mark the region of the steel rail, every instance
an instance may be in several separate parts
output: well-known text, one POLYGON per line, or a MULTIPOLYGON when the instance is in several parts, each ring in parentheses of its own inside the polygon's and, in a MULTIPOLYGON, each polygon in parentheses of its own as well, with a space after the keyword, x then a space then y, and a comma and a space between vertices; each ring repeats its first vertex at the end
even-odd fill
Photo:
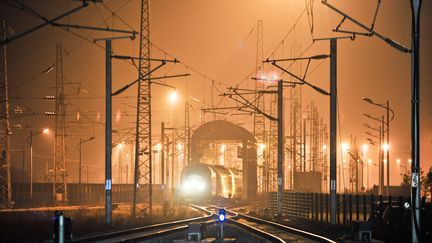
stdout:
POLYGON ((336 241, 330 239, 320 235, 309 232, 292 227, 288 226, 278 223, 262 219, 247 215, 238 213, 230 210, 227 210, 228 213, 233 214, 235 218, 242 218, 247 220, 250 221, 274 227, 284 231, 293 233, 294 234, 302 236, 309 239, 318 241, 319 242, 332 243, 336 243, 336 241))
POLYGON ((228 217, 227 221, 234 224, 238 226, 254 233, 272 242, 285 243, 285 241, 277 236, 254 227, 237 221, 235 219, 229 218, 228 217))
POLYGON ((85 242, 104 241, 108 241, 111 239, 116 239, 116 242, 120 241, 125 241, 143 239, 147 239, 161 236, 179 231, 187 228, 189 226, 181 224, 186 224, 197 221, 207 220, 211 219, 214 215, 212 212, 204 208, 195 205, 191 205, 192 208, 199 210, 203 212, 207 213, 207 215, 188 219, 179 220, 156 224, 129 229, 106 233, 81 237, 71 240, 71 242, 85 242), (171 228, 175 226, 179 226, 180 227, 171 228), (154 232, 148 232, 150 231, 156 231, 154 232))

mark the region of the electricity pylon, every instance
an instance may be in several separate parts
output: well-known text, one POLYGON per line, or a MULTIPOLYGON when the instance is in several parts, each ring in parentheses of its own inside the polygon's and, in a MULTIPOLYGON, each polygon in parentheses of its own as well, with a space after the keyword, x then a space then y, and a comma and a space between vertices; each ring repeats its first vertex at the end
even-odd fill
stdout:
MULTIPOLYGON (((10 163, 10 136, 11 132, 9 120, 9 107, 8 90, 7 73, 6 50, 6 45, 2 45, 0 48, 0 116, 0 148, 1 152, 0 157, 0 209, 5 208, 9 208, 11 205, 11 186, 10 163)), ((4 19, 1 25, 0 34, 3 41, 6 39, 6 27, 4 19)))
POLYGON ((68 202, 67 185, 67 171, 66 162, 65 139, 65 121, 66 107, 64 99, 63 65, 62 53, 63 51, 62 44, 58 43, 56 47, 56 94, 55 117, 55 159, 53 191, 55 200, 61 202, 68 202))
POLYGON ((139 55, 139 70, 137 108, 136 135, 135 169, 134 180, 134 189, 132 211, 132 216, 139 216, 146 212, 151 211, 152 203, 152 167, 151 146, 152 142, 151 133, 151 82, 150 75, 144 76, 146 74, 150 72, 150 44, 149 7, 149 0, 141 0, 140 42, 139 55))

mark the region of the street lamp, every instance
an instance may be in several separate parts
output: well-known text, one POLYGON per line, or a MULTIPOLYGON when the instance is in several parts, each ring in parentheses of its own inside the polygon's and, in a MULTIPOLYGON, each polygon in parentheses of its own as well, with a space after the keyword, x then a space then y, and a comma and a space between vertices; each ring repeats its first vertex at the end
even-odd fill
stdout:
MULTIPOLYGON (((373 105, 386 109, 386 125, 387 131, 386 145, 387 143, 386 157, 387 161, 390 161, 390 154, 389 147, 390 127, 390 123, 394 118, 394 112, 390 107, 389 100, 387 100, 385 104, 375 103, 372 99, 365 97, 361 98, 366 102, 373 105), (390 111, 391 113, 391 119, 390 116, 390 111)), ((389 196, 390 178, 390 163, 387 163, 386 169, 387 171, 387 188, 386 193, 387 191, 387 196, 389 196)))
POLYGON ((368 159, 367 166, 367 188, 369 188, 369 181, 370 171, 370 167, 372 164, 372 159, 368 159))
POLYGON ((169 94, 168 98, 170 102, 170 103, 174 104, 172 103, 176 103, 179 97, 178 98, 178 94, 175 90, 173 91, 169 94))
POLYGON ((370 139, 367 140, 373 145, 377 145, 379 152, 379 194, 383 194, 384 188, 384 165, 383 161, 384 157, 384 152, 382 148, 382 144, 384 139, 384 117, 379 118, 373 117, 368 114, 362 114, 366 117, 373 120, 378 121, 381 123, 380 127, 378 128, 371 127, 370 125, 366 124, 363 125, 368 128, 379 132, 379 136, 374 135, 369 132, 366 132, 368 135, 379 139, 379 140, 378 144, 374 142, 370 139))
POLYGON ((82 148, 82 144, 86 143, 96 138, 93 136, 86 140, 83 140, 80 138, 79 144, 78 142, 77 147, 77 148, 79 151, 79 168, 78 173, 79 177, 78 182, 79 186, 81 186, 82 178, 82 148))
POLYGON ((34 198, 33 197, 33 146, 32 148, 33 141, 33 137, 34 137, 41 134, 48 134, 50 129, 46 128, 41 131, 34 134, 32 130, 30 132, 30 136, 28 136, 27 141, 30 147, 30 199, 34 198))

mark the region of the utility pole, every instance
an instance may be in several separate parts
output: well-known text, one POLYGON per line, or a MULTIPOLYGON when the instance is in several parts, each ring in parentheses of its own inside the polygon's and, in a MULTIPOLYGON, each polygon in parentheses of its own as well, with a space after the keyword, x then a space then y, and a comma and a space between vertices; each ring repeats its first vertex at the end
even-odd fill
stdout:
POLYGON ((191 133, 190 122, 190 118, 189 111, 190 105, 188 100, 186 100, 185 103, 185 123, 186 137, 185 141, 186 147, 186 165, 190 165, 191 163, 191 133))
POLYGON ((165 124, 163 121, 161 124, 161 148, 160 155, 161 175, 160 173, 161 178, 161 182, 162 194, 165 201, 165 124))
MULTIPOLYGON (((288 83, 289 87, 293 87, 297 84, 303 84, 301 83, 287 82, 282 80, 278 80, 277 86, 277 90, 268 90, 258 91, 261 95, 266 94, 277 94, 277 117, 268 114, 256 107, 254 99, 253 101, 242 96, 242 95, 237 88, 229 88, 234 93, 226 93, 222 95, 227 96, 242 105, 242 108, 239 109, 245 111, 246 108, 250 109, 254 112, 260 113, 268 119, 272 121, 276 121, 277 125, 277 174, 277 213, 278 219, 282 214, 282 203, 283 181, 283 177, 284 173, 283 169, 285 148, 284 147, 285 138, 284 134, 283 111, 283 87, 284 83, 288 83)), ((244 94, 255 94, 254 90, 239 89, 248 93, 244 94)), ((269 60, 264 62, 270 62, 269 60)), ((274 65, 274 62, 271 63, 274 65)))
MULTIPOLYGON (((172 145, 171 154, 172 152, 171 161, 171 191, 174 192, 174 182, 176 178, 175 175, 176 175, 175 170, 175 159, 176 155, 175 150, 176 152, 176 145, 175 147, 176 141, 175 131, 174 133, 173 131, 172 136, 172 145)), ((178 167, 178 164, 177 165, 178 167)))
POLYGON ((411 218, 412 242, 421 242, 421 232, 422 228, 421 223, 420 192, 421 188, 420 175, 420 56, 419 58, 420 50, 420 13, 422 0, 411 0, 412 18, 411 54, 412 72, 412 86, 411 90, 412 100, 412 119, 411 124, 412 128, 411 135, 412 133, 411 144, 412 161, 411 170, 412 179, 411 188, 411 218))
POLYGON ((122 144, 119 148, 118 146, 118 163, 117 161, 118 165, 118 184, 122 184, 123 178, 122 180, 123 175, 123 171, 122 154, 122 146, 123 146, 122 144))
MULTIPOLYGON (((385 134, 383 133, 386 133, 386 143, 387 147, 382 147, 383 153, 383 158, 384 156, 384 151, 386 154, 386 159, 387 163, 386 167, 387 173, 387 184, 386 195, 389 196, 390 178, 390 167, 389 163, 390 159, 390 145, 389 141, 390 133, 390 123, 394 118, 394 112, 390 107, 389 103, 390 103, 388 99, 385 104, 382 104, 376 103, 369 98, 365 97, 362 97, 364 101, 373 105, 386 109, 386 115, 385 128, 384 125, 384 119, 383 117, 380 121, 382 126, 383 126, 382 131, 382 140, 379 144, 384 146, 385 145, 380 143, 384 143, 385 134), (390 117, 390 111, 392 115, 391 119, 390 117)), ((380 193, 382 194, 385 192, 383 191, 380 193)), ((372 118, 369 115, 368 118, 372 118)), ((382 176, 384 177, 384 171, 382 176)))
MULTIPOLYGON (((324 95, 329 95, 331 99, 331 103, 330 108, 331 113, 330 117, 331 119, 330 121, 335 123, 336 121, 336 38, 331 38, 330 40, 331 46, 330 55, 317 55, 308 57, 292 58, 283 59, 269 60, 263 61, 269 63, 293 77, 300 82, 295 83, 291 82, 293 85, 298 84, 302 85, 306 85, 312 88, 316 91, 324 95), (330 93, 306 81, 305 79, 309 65, 312 60, 318 60, 330 57, 330 70, 331 78, 330 85, 331 83, 330 93), (299 60, 308 60, 306 71, 303 76, 303 78, 293 73, 287 69, 276 63, 278 62, 287 61, 296 61, 299 60), (333 90, 335 93, 332 93, 333 90)), ((336 145, 335 140, 333 145, 334 152, 333 157, 334 164, 336 161, 336 145)), ((333 137, 336 141, 336 127, 334 123, 330 126, 334 125, 334 132, 332 129, 331 131, 333 137)), ((336 185, 332 185, 330 189, 334 188, 334 193, 335 193, 336 185)), ((332 140, 331 138, 330 148, 332 151, 332 140)), ((336 175, 336 171, 334 167, 334 178, 336 175)), ((330 199, 332 199, 332 195, 330 193, 330 199)), ((334 202, 334 206, 336 206, 336 200, 334 202)), ((336 183, 336 177, 333 182, 336 183)), ((336 199, 336 193, 333 198, 336 199)), ((278 93, 279 95, 279 88, 278 93)), ((279 200, 279 194, 278 197, 279 200)), ((329 208, 332 209, 332 207, 329 208)))
POLYGON ((106 112, 105 121, 105 221, 106 225, 110 225, 112 216, 112 70, 111 47, 112 41, 110 39, 105 40, 106 68, 106 86, 105 90, 106 102, 105 114, 106 112))
MULTIPOLYGON (((9 118, 9 103, 8 90, 7 69, 7 65, 6 44, 0 46, 0 124, 0 152, 1 150, 0 159, 0 209, 5 208, 9 208, 11 205, 12 196, 11 191, 10 156, 10 138, 11 132, 9 118)), ((6 38, 6 24, 4 19, 1 24, 0 41, 5 42, 6 38)))
POLYGON ((78 183, 80 188, 81 188, 82 180, 82 144, 86 143, 94 139, 96 137, 90 137, 90 138, 86 140, 82 140, 80 137, 79 142, 77 148, 79 152, 79 160, 78 177, 78 183))
POLYGON ((283 182, 283 177, 284 173, 283 169, 285 150, 285 145, 284 126, 283 111, 284 113, 283 106, 283 81, 279 79, 278 84, 277 94, 278 102, 277 110, 278 109, 277 115, 278 131, 278 162, 277 166, 278 182, 277 205, 277 211, 279 216, 283 215, 282 214, 282 204, 283 182))
POLYGON ((30 134, 30 166, 30 177, 29 181, 30 187, 30 200, 34 199, 33 198, 33 145, 32 147, 33 133, 31 129, 30 134))
POLYGON ((390 191, 389 193, 390 187, 390 138, 389 140, 390 132, 390 127, 389 112, 390 114, 389 100, 387 100, 386 105, 386 118, 387 136, 387 143, 386 158, 387 162, 386 166, 387 176, 387 187, 386 191, 387 197, 390 195, 390 191))
POLYGON ((53 195, 55 200, 59 202, 68 202, 67 179, 66 152, 65 149, 65 119, 66 107, 64 99, 63 65, 63 61, 62 56, 63 51, 62 44, 58 43, 56 47, 56 94, 55 117, 55 152, 54 175, 54 180, 53 187, 54 185, 53 195))
POLYGON ((21 182, 24 183, 25 179, 25 147, 23 147, 22 150, 22 167, 21 182))
MULTIPOLYGON (((112 92, 112 40, 116 39, 133 38, 129 36, 120 36, 118 37, 104 38, 100 39, 96 39, 93 41, 105 41, 105 83, 105 110, 106 108, 105 117, 105 221, 106 225, 110 225, 112 220, 112 96, 114 95, 112 92)), ((120 93, 129 87, 130 85, 123 89, 118 93, 120 93)), ((132 34, 136 32, 128 32, 132 34)), ((91 137, 88 141, 92 139, 91 137)), ((88 169, 87 174, 88 176, 88 169)), ((87 182, 88 184, 88 177, 87 182)))
MULTIPOLYGON (((370 28, 353 18, 344 13, 340 10, 328 3, 328 0, 323 0, 322 3, 340 15, 344 17, 338 26, 334 31, 337 31, 347 33, 352 33, 354 38, 356 32, 353 32, 339 29, 343 22, 347 19, 361 28, 367 31, 366 36, 375 36, 381 39, 394 48, 403 53, 411 53, 411 59, 411 128, 411 160, 412 158, 411 173, 412 178, 411 185, 411 235, 412 243, 421 242, 420 197, 420 128, 420 101, 419 97, 420 89, 420 61, 419 57, 420 47, 420 13, 422 0, 410 0, 411 6, 412 18, 411 22, 412 26, 411 39, 411 49, 409 49, 389 38, 384 36, 373 29, 376 18, 376 14, 375 15, 373 24, 370 28)), ((380 5, 380 1, 378 1, 376 13, 380 5)))
POLYGON ((380 190, 379 194, 382 195, 384 194, 384 151, 382 145, 384 141, 384 128, 385 130, 384 123, 384 119, 385 118, 381 117, 380 132, 380 140, 379 144, 380 158, 380 169, 379 167, 380 173, 379 180, 380 180, 379 184, 380 186, 380 190))
POLYGON ((337 166, 337 38, 331 38, 330 41, 330 224, 336 224, 336 194, 337 190, 336 185, 337 180, 336 176, 337 176, 336 170, 337 166))

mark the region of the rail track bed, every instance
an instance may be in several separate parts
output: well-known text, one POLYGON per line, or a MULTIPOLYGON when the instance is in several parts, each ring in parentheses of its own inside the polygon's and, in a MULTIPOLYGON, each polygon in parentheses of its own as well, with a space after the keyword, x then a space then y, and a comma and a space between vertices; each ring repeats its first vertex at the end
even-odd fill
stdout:
MULTIPOLYGON (((216 216, 213 212, 218 208, 214 206, 207 206, 205 207, 192 205, 192 207, 205 213, 206 215, 199 217, 135 228, 127 230, 112 232, 79 238, 72 240, 72 242, 178 242, 179 239, 183 243, 187 236, 188 225, 193 222, 199 222, 206 225, 203 232, 206 237, 214 238, 219 235, 219 231, 220 223, 216 221, 216 216)), ((318 242, 326 242, 331 243, 336 242, 324 237, 308 232, 289 227, 275 222, 269 221, 228 210, 228 218, 224 225, 225 237, 236 238, 236 242, 244 243, 261 242, 277 242, 281 243, 286 242, 297 242, 301 243, 318 242)))
POLYGON ((228 221, 262 236, 268 240, 275 242, 321 242, 334 243, 334 241, 325 237, 302 230, 287 226, 279 223, 258 218, 235 212, 236 211, 227 211, 230 215, 228 221))
POLYGON ((72 240, 71 242, 132 242, 147 241, 147 240, 165 236, 168 235, 187 230, 189 223, 196 222, 211 222, 214 215, 211 211, 207 210, 204 208, 193 205, 191 207, 197 210, 201 211, 207 215, 196 217, 188 219, 180 220, 157 224, 118 231, 92 235, 78 238, 72 240))

